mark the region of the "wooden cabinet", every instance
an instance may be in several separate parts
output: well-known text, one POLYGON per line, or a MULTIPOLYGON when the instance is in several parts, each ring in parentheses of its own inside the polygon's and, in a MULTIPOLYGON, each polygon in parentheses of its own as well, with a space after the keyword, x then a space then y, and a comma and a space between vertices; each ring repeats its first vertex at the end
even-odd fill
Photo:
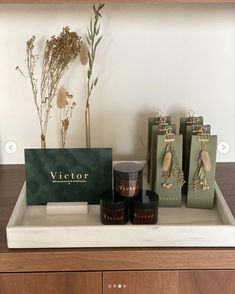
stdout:
POLYGON ((30 273, 4 274, 0 274, 0 294, 65 294, 101 294, 102 288, 102 278, 101 273, 97 272, 64 272, 62 273, 30 273))
POLYGON ((22 273, 0 274, 0 294, 10 294, 14 293, 19 294, 39 294, 43 293, 48 294, 134 294, 208 294, 235 294, 235 271, 180 271, 118 271, 96 272, 77 272, 31 273, 22 273))
POLYGON ((178 294, 217 294, 235 294, 235 271, 184 271, 179 273, 179 277, 178 294))
POLYGON ((143 271, 130 271, 125 272, 107 272, 103 274, 103 294, 170 294, 211 294, 209 293, 218 294, 235 294, 235 271, 143 271))
POLYGON ((103 274, 103 294, 164 294, 177 294, 178 276, 178 272, 176 271, 128 271, 126 272, 107 272, 103 274))

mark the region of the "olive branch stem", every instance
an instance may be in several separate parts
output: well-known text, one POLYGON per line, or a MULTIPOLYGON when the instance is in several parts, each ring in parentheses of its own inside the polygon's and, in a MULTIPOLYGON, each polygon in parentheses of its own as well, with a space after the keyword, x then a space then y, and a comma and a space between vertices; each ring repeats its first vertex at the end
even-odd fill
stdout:
POLYGON ((91 133, 90 128, 91 130, 90 104, 90 100, 92 92, 95 86, 96 86, 98 82, 98 78, 97 76, 94 80, 93 75, 93 68, 95 60, 97 47, 101 41, 103 36, 100 35, 100 18, 102 17, 101 12, 101 11, 104 6, 104 4, 101 4, 97 5, 93 5, 93 15, 90 20, 90 24, 87 30, 86 40, 88 45, 88 67, 87 72, 86 87, 86 91, 85 96, 86 94, 85 103, 85 120, 86 142, 86 147, 91 147, 91 133))

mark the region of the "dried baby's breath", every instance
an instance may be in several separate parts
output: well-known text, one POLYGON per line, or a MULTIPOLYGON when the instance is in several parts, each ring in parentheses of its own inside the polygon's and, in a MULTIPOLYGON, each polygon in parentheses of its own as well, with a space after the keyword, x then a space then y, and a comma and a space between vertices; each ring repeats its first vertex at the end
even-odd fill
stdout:
MULTIPOLYGON (((49 119, 53 101, 56 95, 59 82, 71 63, 76 59, 80 51, 81 43, 81 39, 76 32, 70 32, 69 27, 64 27, 61 33, 57 37, 53 36, 46 41, 41 65, 42 69, 40 84, 38 87, 38 81, 35 75, 35 67, 37 64, 40 56, 34 53, 35 41, 35 36, 34 36, 26 42, 26 61, 28 76, 30 79, 34 100, 36 107, 40 125, 41 141, 41 147, 46 149, 46 136, 49 119)), ((22 72, 18 67, 17 69, 22 73, 22 72)))

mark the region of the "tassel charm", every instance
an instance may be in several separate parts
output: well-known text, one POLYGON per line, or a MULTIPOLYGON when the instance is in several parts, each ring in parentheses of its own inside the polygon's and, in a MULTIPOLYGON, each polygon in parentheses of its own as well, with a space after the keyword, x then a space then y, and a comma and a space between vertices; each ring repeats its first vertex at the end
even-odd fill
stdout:
POLYGON ((205 150, 205 145, 202 145, 202 148, 198 159, 198 163, 197 168, 192 181, 191 187, 191 191, 196 191, 200 188, 204 191, 208 191, 210 188, 207 178, 207 173, 211 171, 211 163, 210 156, 207 150, 205 150))
POLYGON ((172 144, 167 144, 165 153, 163 157, 163 161, 162 165, 163 175, 162 174, 163 180, 162 187, 166 189, 169 189, 173 187, 172 179, 175 177, 177 178, 177 184, 181 185, 182 187, 185 182, 184 179, 184 175, 182 170, 178 162, 178 160, 173 147, 172 144))

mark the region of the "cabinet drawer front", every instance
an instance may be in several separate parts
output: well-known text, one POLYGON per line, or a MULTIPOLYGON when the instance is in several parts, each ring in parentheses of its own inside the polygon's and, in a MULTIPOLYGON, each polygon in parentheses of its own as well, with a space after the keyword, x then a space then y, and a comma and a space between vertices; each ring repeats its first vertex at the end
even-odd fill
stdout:
POLYGON ((235 271, 217 270, 200 270, 193 270, 191 271, 129 271, 105 272, 103 275, 103 294, 114 294, 118 293, 123 294, 197 294, 235 294, 235 271))
POLYGON ((117 272, 105 272, 103 275, 103 294, 115 294, 117 293, 122 294, 177 294, 178 282, 178 272, 176 271, 129 271, 117 272))
POLYGON ((227 271, 223 270, 219 271, 215 271, 211 270, 212 271, 186 271, 180 272, 179 277, 179 289, 178 293, 181 294, 199 294, 197 293, 204 294, 235 294, 235 271, 227 271))
POLYGON ((8 274, 0 274, 0 294, 11 294, 15 293, 20 294, 31 294, 29 293, 38 294, 43 294, 41 293, 50 294, 100 294, 102 290, 101 273, 91 272, 63 272, 59 273, 30 273, 8 274))

